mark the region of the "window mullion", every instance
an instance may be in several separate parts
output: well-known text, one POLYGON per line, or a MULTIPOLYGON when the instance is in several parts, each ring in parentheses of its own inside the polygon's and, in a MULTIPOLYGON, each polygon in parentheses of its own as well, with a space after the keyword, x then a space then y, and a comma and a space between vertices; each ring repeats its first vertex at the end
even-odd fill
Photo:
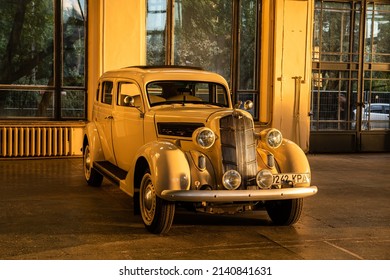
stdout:
POLYGON ((239 37, 240 39, 239 27, 240 13, 239 0, 233 0, 232 11, 233 18, 232 23, 232 42, 231 65, 231 88, 233 95, 233 103, 237 102, 237 96, 239 73, 239 69, 238 71, 239 65, 238 61, 239 51, 239 37))
POLYGON ((55 88, 54 97, 54 116, 56 120, 61 119, 61 95, 62 79, 63 75, 62 66, 63 63, 62 58, 62 9, 61 0, 56 0, 54 3, 55 33, 54 36, 54 68, 54 90, 55 88))
POLYGON ((175 61, 174 60, 174 53, 175 49, 174 42, 174 1, 176 0, 167 0, 167 9, 166 30, 166 60, 166 65, 174 65, 175 61))

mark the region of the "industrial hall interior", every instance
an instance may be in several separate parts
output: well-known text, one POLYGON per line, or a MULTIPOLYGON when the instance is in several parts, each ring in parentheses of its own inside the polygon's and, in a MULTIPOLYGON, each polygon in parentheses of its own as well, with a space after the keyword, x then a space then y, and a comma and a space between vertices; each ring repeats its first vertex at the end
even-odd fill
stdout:
POLYGON ((254 106, 251 111, 257 132, 272 127, 279 129, 285 137, 292 140, 308 153, 390 152, 390 1, 386 0, 167 0, 23 0, 15 1, 1 0, 0 17, 0 158, 81 157, 83 130, 92 116, 92 104, 96 94, 99 77, 107 71, 132 66, 172 65, 198 67, 221 74, 228 82, 234 103, 251 100, 254 106))

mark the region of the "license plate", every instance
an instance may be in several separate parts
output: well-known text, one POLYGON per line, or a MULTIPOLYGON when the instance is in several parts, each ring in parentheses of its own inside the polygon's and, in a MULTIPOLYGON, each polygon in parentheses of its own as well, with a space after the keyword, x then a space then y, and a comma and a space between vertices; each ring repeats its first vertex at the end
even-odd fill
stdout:
POLYGON ((287 184, 292 183, 309 183, 310 181, 310 176, 307 174, 300 174, 286 173, 284 174, 274 174, 273 177, 273 185, 287 184))

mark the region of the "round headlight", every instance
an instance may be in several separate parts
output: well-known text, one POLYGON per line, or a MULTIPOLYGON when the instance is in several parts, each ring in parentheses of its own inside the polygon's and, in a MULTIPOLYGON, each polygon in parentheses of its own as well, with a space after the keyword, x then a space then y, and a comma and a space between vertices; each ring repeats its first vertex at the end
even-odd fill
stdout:
POLYGON ((203 148, 206 149, 210 148, 214 144, 216 137, 215 138, 215 133, 210 129, 205 127, 201 127, 194 131, 193 136, 193 138, 194 142, 203 148))
POLYGON ((241 184, 241 176, 238 171, 234 170, 230 170, 226 172, 225 172, 224 176, 223 174, 222 182, 225 188, 229 190, 233 190, 238 188, 241 184))
POLYGON ((256 181, 259 188, 263 189, 267 189, 271 188, 273 181, 273 176, 270 170, 264 169, 260 171, 259 171, 256 177, 256 181))
POLYGON ((266 138, 265 141, 266 141, 267 145, 274 149, 279 147, 282 143, 283 139, 282 135, 280 131, 276 129, 272 129, 266 134, 266 138))

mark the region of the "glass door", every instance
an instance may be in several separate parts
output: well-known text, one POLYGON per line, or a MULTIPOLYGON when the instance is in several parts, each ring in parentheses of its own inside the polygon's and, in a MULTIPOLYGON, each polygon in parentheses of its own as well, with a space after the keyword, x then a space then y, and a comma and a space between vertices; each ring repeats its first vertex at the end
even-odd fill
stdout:
POLYGON ((336 152, 339 142, 331 139, 340 139, 340 135, 345 135, 345 145, 351 145, 350 151, 360 151, 374 149, 382 150, 381 146, 385 145, 384 140, 390 132, 389 106, 390 102, 390 1, 323 1, 317 0, 315 4, 315 21, 313 37, 313 63, 311 108, 312 112, 311 121, 311 130, 312 134, 320 133, 322 137, 329 137, 329 142, 333 144, 336 152), (371 144, 378 141, 378 147, 374 148, 371 144))

